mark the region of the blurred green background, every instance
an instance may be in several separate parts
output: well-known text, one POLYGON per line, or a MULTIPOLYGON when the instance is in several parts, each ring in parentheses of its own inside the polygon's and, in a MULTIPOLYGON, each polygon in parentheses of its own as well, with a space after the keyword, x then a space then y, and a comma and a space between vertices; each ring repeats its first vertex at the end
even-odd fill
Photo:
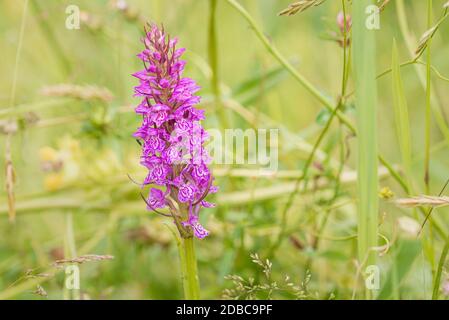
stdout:
MULTIPOLYGON (((225 0, 218 0, 216 12, 217 76, 220 82, 221 101, 214 100, 209 53, 210 0, 51 1, 29 0, 21 51, 16 64, 24 1, 0 1, 0 120, 14 119, 18 128, 11 138, 12 161, 16 176, 15 185, 17 214, 15 224, 8 221, 7 193, 3 187, 7 182, 7 136, 1 133, 0 183, 0 298, 59 299, 64 297, 64 271, 48 274, 40 285, 48 296, 36 294, 38 280, 53 261, 74 254, 114 255, 114 260, 91 262, 80 265, 82 298, 101 299, 182 299, 178 257, 175 243, 167 227, 171 222, 146 211, 137 186, 130 181, 127 174, 139 181, 146 175, 139 163, 139 146, 131 136, 141 120, 132 111, 138 100, 133 97, 133 87, 137 82, 130 74, 142 68, 136 55, 143 47, 140 40, 145 22, 162 23, 171 36, 178 36, 188 62, 185 74, 199 83, 207 118, 204 128, 279 128, 279 172, 273 177, 258 177, 257 166, 214 166, 220 192, 209 200, 217 202, 217 208, 202 211, 201 220, 212 236, 196 243, 203 299, 228 297, 235 284, 226 275, 237 275, 269 286, 255 295, 259 298, 326 298, 351 299, 364 287, 358 276, 356 258, 356 184, 354 180, 356 141, 336 120, 322 143, 309 173, 308 189, 297 195, 285 221, 285 240, 271 252, 279 232, 286 200, 328 115, 317 101, 287 73, 261 44, 246 21, 225 0), (81 11, 81 29, 72 31, 65 27, 68 5, 77 5, 81 11), (272 268, 269 280, 250 256, 251 252, 270 259, 272 268), (15 69, 17 74, 15 99, 10 103, 15 69), (341 182, 335 177, 344 159, 341 182), (282 288, 269 293, 273 280, 282 288)), ((341 2, 332 0, 292 17, 277 16, 290 0, 241 0, 242 4, 269 38, 297 69, 331 99, 337 100, 341 88, 342 48, 329 37, 338 36, 337 15, 341 10, 341 2)), ((393 288, 384 289, 384 298, 431 298, 432 274, 444 243, 436 235, 416 238, 416 226, 423 222, 414 210, 398 208, 390 201, 381 200, 381 232, 390 245, 380 259, 382 285, 391 282, 392 266, 397 267, 393 288)), ((401 68, 408 103, 413 147, 413 181, 418 194, 424 193, 423 168, 425 93, 413 65, 401 68)), ((379 79, 379 148, 391 163, 400 163, 400 152, 395 130, 391 78, 387 75, 379 79)), ((378 48, 377 66, 379 73, 390 68, 393 37, 398 42, 400 61, 410 61, 410 55, 398 24, 397 9, 393 0, 381 14, 381 28, 377 32, 378 48)), ((433 123, 430 177, 432 194, 437 195, 448 178, 449 150, 439 127, 433 123)), ((406 0, 405 6, 410 32, 417 42, 426 29, 426 1, 406 0)), ((449 33, 437 31, 432 42, 432 64, 444 75, 449 75, 449 33)), ((447 123, 449 97, 445 94, 449 84, 433 73, 435 97, 447 123)), ((382 173, 380 186, 390 188, 398 198, 406 196, 392 179, 382 173)), ((444 1, 434 1, 435 22, 441 14, 444 1)), ((349 98, 344 110, 350 118, 354 117, 354 106, 349 98)), ((448 210, 438 209, 433 213, 446 222, 448 210)), ((449 22, 444 22, 439 29, 447 30, 449 22)))

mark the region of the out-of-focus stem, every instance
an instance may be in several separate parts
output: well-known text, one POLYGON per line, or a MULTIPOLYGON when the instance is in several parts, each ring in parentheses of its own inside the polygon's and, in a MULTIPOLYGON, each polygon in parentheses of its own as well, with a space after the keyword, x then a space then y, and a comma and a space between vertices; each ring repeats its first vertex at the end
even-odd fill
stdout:
POLYGON ((210 5, 209 14, 208 44, 208 48, 209 64, 212 72, 211 75, 211 86, 214 97, 215 107, 219 116, 221 124, 224 128, 228 128, 229 125, 226 116, 225 110, 221 102, 221 98, 220 81, 218 63, 218 50, 217 39, 216 20, 216 16, 217 0, 209 0, 210 5))
MULTIPOLYGON (((424 178, 425 190, 426 194, 430 194, 430 156, 431 134, 431 102, 432 93, 431 76, 431 52, 432 38, 430 38, 427 43, 426 56, 426 95, 425 118, 425 135, 424 178)), ((435 254, 433 242, 434 242, 433 229, 430 223, 428 230, 428 236, 424 242, 426 252, 432 269, 432 275, 435 276, 436 272, 435 254)), ((432 0, 427 0, 427 7, 428 12, 427 17, 427 27, 429 30, 432 26, 433 21, 432 6, 432 0)))
MULTIPOLYGON (((6 137, 5 159, 6 165, 6 182, 5 186, 8 197, 8 208, 10 221, 13 222, 15 221, 15 216, 16 212, 15 207, 15 202, 14 185, 15 177, 14 168, 12 160, 11 142, 13 134, 13 132, 9 132, 6 137)), ((21 23, 18 46, 16 52, 12 84, 11 93, 9 103, 10 108, 15 108, 15 103, 17 84, 19 63, 21 54, 25 29, 28 6, 28 0, 25 0, 24 7, 23 7, 21 23)))
MULTIPOLYGON (((430 158, 431 119, 431 45, 432 39, 430 38, 427 43, 427 48, 426 71, 426 97, 425 120, 425 157, 424 174, 424 178, 426 194, 430 194, 430 178, 429 174, 430 158)), ((432 26, 432 0, 428 0, 428 9, 427 26, 429 30, 432 26)))

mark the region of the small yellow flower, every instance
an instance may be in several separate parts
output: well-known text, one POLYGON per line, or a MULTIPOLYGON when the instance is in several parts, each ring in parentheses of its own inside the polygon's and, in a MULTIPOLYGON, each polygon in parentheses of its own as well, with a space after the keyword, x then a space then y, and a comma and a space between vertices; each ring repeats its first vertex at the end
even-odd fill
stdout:
POLYGON ((384 187, 380 190, 379 195, 379 197, 385 199, 392 199, 390 198, 394 197, 394 193, 392 192, 390 188, 386 187, 384 187))

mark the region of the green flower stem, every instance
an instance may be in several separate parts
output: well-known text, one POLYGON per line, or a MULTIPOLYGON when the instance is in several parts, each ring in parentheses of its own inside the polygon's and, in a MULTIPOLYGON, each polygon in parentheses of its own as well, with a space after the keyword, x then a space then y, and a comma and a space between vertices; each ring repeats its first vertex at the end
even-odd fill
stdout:
POLYGON ((190 300, 198 300, 200 295, 199 281, 197 268, 197 264, 194 245, 194 239, 195 238, 191 237, 181 239, 180 246, 180 255, 182 275, 183 281, 184 291, 184 295, 185 299, 190 300))

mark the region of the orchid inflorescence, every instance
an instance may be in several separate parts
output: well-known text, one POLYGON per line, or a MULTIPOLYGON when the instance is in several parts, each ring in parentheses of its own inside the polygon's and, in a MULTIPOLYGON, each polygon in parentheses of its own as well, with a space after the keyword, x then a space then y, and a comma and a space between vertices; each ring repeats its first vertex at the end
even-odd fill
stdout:
POLYGON ((135 112, 143 117, 142 124, 134 134, 142 144, 141 164, 148 169, 148 174, 141 186, 154 185, 159 187, 150 189, 149 195, 146 199, 147 209, 162 213, 158 210, 167 207, 182 237, 195 237, 202 239, 210 233, 199 223, 199 212, 202 207, 211 207, 215 205, 204 200, 207 195, 217 191, 217 187, 212 184, 214 179, 208 165, 211 160, 204 144, 208 138, 207 132, 202 128, 200 121, 205 118, 203 110, 196 109, 195 105, 200 102, 200 97, 194 94, 200 89, 194 80, 182 76, 186 62, 180 59, 186 48, 176 48, 177 38, 172 39, 165 33, 164 28, 151 24, 145 31, 143 42, 146 48, 137 56, 143 61, 144 69, 133 74, 141 83, 135 87, 135 96, 142 97, 141 103, 136 107, 135 112))

